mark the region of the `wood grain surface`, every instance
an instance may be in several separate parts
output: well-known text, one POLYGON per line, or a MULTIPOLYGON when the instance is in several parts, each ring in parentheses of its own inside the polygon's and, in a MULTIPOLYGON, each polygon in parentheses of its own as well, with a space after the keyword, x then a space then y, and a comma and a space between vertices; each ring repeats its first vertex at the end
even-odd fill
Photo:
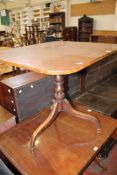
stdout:
POLYGON ((97 35, 110 36, 117 36, 117 31, 109 30, 94 30, 92 35, 95 35, 93 36, 97 35))
POLYGON ((18 67, 23 67, 27 69, 31 70, 45 74, 54 75, 60 75, 69 74, 77 72, 90 65, 108 56, 117 51, 117 45, 111 44, 90 43, 82 42, 73 42, 63 41, 59 41, 57 42, 53 42, 34 45, 20 48, 15 48, 0 52, 0 61, 1 61, 8 65, 12 65, 18 67))
MULTIPOLYGON (((12 67, 10 66, 6 66, 0 62, 0 74, 2 74, 7 73, 12 71, 12 67)), ((8 47, 0 47, 0 51, 11 49, 8 47)))
POLYGON ((62 111, 57 119, 50 127, 46 129, 46 131, 37 138, 36 144, 36 148, 34 153, 30 152, 29 145, 31 136, 33 132, 44 120, 48 115, 50 111, 47 109, 38 114, 38 115, 23 122, 19 124, 15 127, 3 134, 0 138, 0 150, 10 161, 20 172, 23 175, 56 175, 78 175, 93 159, 100 150, 117 126, 117 121, 111 118, 105 116, 101 114, 95 112, 91 113, 100 119, 102 126, 102 132, 95 138, 96 130, 94 125, 90 122, 74 117, 63 112, 62 111))
POLYGON ((1 83, 2 83, 8 86, 9 87, 13 88, 14 89, 19 87, 24 86, 27 84, 29 84, 39 80, 40 78, 40 80, 46 77, 48 77, 42 74, 40 74, 33 72, 29 72, 27 73, 26 73, 12 77, 2 80, 1 83))
POLYGON ((3 50, 7 50, 11 48, 9 47, 0 47, 0 51, 3 50))

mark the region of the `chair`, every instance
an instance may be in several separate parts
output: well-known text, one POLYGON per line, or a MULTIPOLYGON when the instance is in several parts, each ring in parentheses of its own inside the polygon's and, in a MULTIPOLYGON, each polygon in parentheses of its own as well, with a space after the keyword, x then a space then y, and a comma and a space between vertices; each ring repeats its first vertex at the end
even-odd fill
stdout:
POLYGON ((25 27, 25 31, 26 35, 25 33, 26 41, 26 45, 31 45, 39 43, 40 37, 40 30, 38 26, 27 26, 25 27))

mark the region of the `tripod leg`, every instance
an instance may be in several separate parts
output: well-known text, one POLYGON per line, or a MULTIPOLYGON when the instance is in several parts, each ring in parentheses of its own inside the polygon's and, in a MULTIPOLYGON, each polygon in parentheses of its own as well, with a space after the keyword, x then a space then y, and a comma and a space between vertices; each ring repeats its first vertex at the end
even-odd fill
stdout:
POLYGON ((99 120, 95 117, 89 114, 86 114, 78 111, 73 108, 70 103, 67 99, 64 99, 64 104, 63 102, 64 106, 64 111, 72 114, 73 115, 82 119, 88 120, 96 124, 97 128, 97 133, 100 133, 101 131, 101 125, 99 120))
POLYGON ((37 136, 41 134, 45 129, 49 127, 50 124, 51 126, 51 124, 55 119, 59 111, 58 110, 58 104, 56 101, 53 105, 53 108, 51 112, 45 121, 36 129, 32 135, 30 145, 30 150, 33 152, 34 151, 35 143, 37 136))

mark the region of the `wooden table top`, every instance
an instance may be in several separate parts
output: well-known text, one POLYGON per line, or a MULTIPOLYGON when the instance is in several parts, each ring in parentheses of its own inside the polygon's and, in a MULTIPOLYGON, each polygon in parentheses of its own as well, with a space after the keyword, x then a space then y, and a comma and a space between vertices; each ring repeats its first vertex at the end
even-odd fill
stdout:
POLYGON ((7 50, 11 48, 9 47, 0 47, 0 51, 3 50, 7 50))
POLYGON ((56 121, 54 121, 52 125, 48 128, 37 138, 35 151, 32 153, 30 152, 29 147, 30 139, 33 132, 42 121, 46 118, 50 111, 46 109, 36 116, 25 121, 19 124, 10 130, 0 136, 0 150, 19 171, 23 175, 55 175, 78 175, 92 160, 99 151, 109 137, 117 126, 117 120, 107 117, 105 117, 101 114, 97 113, 93 114, 99 118, 101 122, 102 126, 102 133, 95 138, 96 130, 95 125, 88 121, 79 119, 63 112, 62 111, 56 121), (88 142, 84 144, 83 142, 88 142))
POLYGON ((107 34, 102 33, 98 34, 91 34, 91 36, 98 36, 111 37, 117 37, 117 34, 107 34))
MULTIPOLYGON (((4 66, 0 61, 0 74, 2 74, 7 73, 12 71, 12 67, 10 66, 4 66)), ((10 49, 10 47, 0 47, 0 51, 6 50, 10 49)))
POLYGON ((69 74, 77 72, 90 65, 108 56, 117 51, 117 45, 111 44, 92 43, 82 42, 74 42, 62 41, 58 41, 56 42, 52 42, 40 44, 24 47, 19 48, 15 48, 4 51, 0 51, 0 61, 4 62, 5 64, 14 66, 19 67, 23 67, 27 69, 31 70, 45 74, 54 75, 60 75, 69 74))

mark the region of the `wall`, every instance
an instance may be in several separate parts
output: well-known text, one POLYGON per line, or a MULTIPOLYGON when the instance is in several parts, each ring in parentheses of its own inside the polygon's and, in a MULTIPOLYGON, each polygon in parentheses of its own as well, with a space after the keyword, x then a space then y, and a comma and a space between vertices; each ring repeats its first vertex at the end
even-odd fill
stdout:
MULTIPOLYGON (((90 16, 94 18, 94 29, 97 30, 117 30, 117 1, 116 3, 116 7, 115 14, 104 15, 92 16, 90 16)), ((75 17, 71 17, 70 13, 69 15, 70 19, 69 21, 69 25, 72 26, 77 26, 78 24, 78 19, 82 16, 75 17)), ((69 11, 70 9, 71 4, 76 4, 80 3, 89 2, 89 0, 69 0, 69 11)))

